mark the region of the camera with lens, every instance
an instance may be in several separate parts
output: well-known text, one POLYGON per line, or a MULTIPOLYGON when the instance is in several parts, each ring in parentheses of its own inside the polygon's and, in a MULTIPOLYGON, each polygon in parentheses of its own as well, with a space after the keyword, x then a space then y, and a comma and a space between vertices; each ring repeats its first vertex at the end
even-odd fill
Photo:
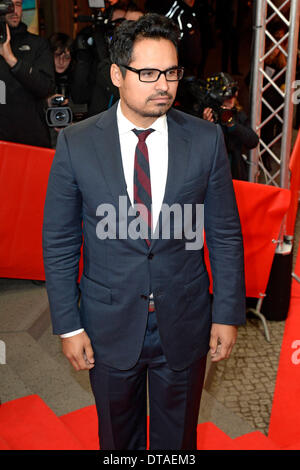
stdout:
POLYGON ((75 50, 80 51, 84 50, 97 51, 97 54, 101 59, 103 55, 107 55, 104 48, 107 48, 112 36, 115 27, 125 19, 121 18, 111 21, 111 14, 112 12, 111 7, 106 8, 105 1, 103 0, 89 0, 89 6, 94 12, 92 15, 88 16, 79 15, 76 20, 80 22, 88 23, 91 24, 79 32, 75 41, 75 50))
POLYGON ((190 91, 196 101, 194 105, 194 110, 197 111, 198 115, 202 117, 205 108, 211 108, 212 110, 214 122, 224 125, 234 124, 237 111, 236 107, 229 108, 224 106, 224 101, 235 96, 238 90, 238 84, 228 73, 220 72, 209 77, 205 80, 196 80, 190 83, 190 91))
POLYGON ((7 39, 6 26, 5 15, 14 12, 14 5, 12 1, 10 0, 0 0, 0 44, 3 44, 7 39))
POLYGON ((63 106, 64 100, 65 102, 65 97, 61 95, 62 96, 56 96, 51 99, 51 105, 46 111, 46 122, 49 127, 54 127, 61 128, 66 127, 72 123, 73 119, 73 113, 70 107, 63 106))

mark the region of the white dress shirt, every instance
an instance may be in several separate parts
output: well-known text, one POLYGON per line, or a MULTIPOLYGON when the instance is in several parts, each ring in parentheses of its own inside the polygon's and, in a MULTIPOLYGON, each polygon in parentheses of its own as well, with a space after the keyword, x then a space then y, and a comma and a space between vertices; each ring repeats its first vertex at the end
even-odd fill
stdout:
MULTIPOLYGON (((148 148, 150 172, 152 201, 152 208, 153 228, 155 228, 157 223, 164 196, 168 169, 168 131, 166 114, 157 118, 150 128, 156 130, 146 138, 146 144, 148 148)), ((119 100, 117 111, 117 122, 119 134, 122 160, 124 175, 127 187, 127 192, 133 207, 134 203, 134 163, 136 146, 138 142, 138 137, 131 131, 135 128, 142 129, 137 127, 126 118, 122 112, 119 100)), ((62 338, 70 337, 83 331, 83 328, 75 331, 61 335, 62 338)))

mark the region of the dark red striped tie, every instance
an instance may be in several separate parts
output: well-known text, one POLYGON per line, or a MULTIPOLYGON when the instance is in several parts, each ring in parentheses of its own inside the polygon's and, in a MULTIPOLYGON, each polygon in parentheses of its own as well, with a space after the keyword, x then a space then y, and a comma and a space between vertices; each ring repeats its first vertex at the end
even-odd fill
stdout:
MULTIPOLYGON (((133 131, 137 136, 139 140, 136 149, 135 153, 134 176, 134 204, 143 204, 145 211, 142 211, 141 216, 145 219, 148 235, 150 234, 151 236, 152 222, 151 208, 152 202, 149 159, 148 150, 145 140, 146 141, 147 136, 155 130, 153 129, 141 130, 133 129, 133 131)), ((146 239, 148 246, 150 245, 150 235, 146 239)))

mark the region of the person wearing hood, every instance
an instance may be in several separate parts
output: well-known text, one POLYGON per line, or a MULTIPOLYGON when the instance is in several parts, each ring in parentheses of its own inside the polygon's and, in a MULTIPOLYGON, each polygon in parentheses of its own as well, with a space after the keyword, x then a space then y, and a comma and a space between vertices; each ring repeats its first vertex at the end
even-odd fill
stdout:
POLYGON ((22 0, 12 0, 14 7, 14 11, 6 15, 7 40, 0 46, 0 78, 5 88, 5 102, 0 107, 0 140, 42 147, 50 147, 50 137, 48 128, 46 124, 43 105, 44 100, 53 93, 55 85, 53 58, 47 40, 27 31, 27 27, 22 21, 22 0))

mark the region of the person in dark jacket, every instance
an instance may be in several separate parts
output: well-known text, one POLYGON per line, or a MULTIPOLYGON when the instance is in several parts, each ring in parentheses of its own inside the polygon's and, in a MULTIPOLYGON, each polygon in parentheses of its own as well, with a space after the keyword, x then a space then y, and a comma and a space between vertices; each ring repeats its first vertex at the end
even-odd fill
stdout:
MULTIPOLYGON (((73 72, 74 68, 73 49, 73 39, 68 35, 61 32, 54 32, 49 38, 50 49, 53 55, 55 68, 55 87, 54 94, 47 98, 47 108, 57 107, 57 105, 53 103, 53 99, 59 97, 65 99, 60 105, 63 107, 68 107, 73 106, 72 92, 73 72)), ((57 140, 58 132, 62 129, 49 126, 49 130, 51 138, 51 146, 55 149, 57 140)), ((72 117, 75 121, 75 116, 73 113, 72 117)), ((82 117, 85 115, 82 112, 82 117)))
POLYGON ((74 43, 75 61, 74 71, 72 85, 72 95, 75 102, 87 104, 88 110, 88 116, 91 116, 107 109, 119 98, 118 89, 112 83, 110 77, 110 63, 108 51, 108 46, 105 27, 101 24, 92 24, 80 31, 77 36, 74 43))
MULTIPOLYGON (((218 122, 221 126, 223 133, 231 168, 232 178, 235 179, 247 181, 248 177, 247 152, 257 146, 259 141, 259 137, 251 127, 247 116, 238 103, 238 89, 237 84, 229 74, 220 73, 212 76, 211 78, 217 77, 220 81, 223 77, 223 86, 225 93, 222 101, 221 110, 222 117, 218 122)), ((214 113, 212 108, 206 107, 203 112, 203 118, 214 123, 215 121, 214 113)))
POLYGON ((120 25, 124 20, 136 20, 143 15, 143 11, 133 2, 123 0, 116 2, 110 1, 110 6, 106 12, 107 23, 105 25, 100 22, 90 25, 79 32, 75 41, 75 65, 72 86, 72 95, 76 103, 87 103, 88 109, 88 117, 95 115, 111 107, 119 98, 119 92, 118 88, 114 86, 111 80, 110 73, 111 62, 109 56, 109 42, 114 29, 120 25))
POLYGON ((55 93, 63 95, 69 99, 71 92, 72 76, 72 72, 74 67, 73 52, 73 41, 71 37, 64 33, 58 32, 54 32, 49 38, 50 49, 52 53, 54 58, 55 72, 55 93))
POLYGON ((44 115, 43 102, 54 90, 54 64, 47 40, 28 32, 25 24, 21 22, 22 12, 22 2, 18 0, 13 0, 14 6, 14 12, 6 15, 7 29, 7 39, 5 43, 0 45, 0 79, 5 85, 5 104, 0 105, 0 140, 14 142, 43 147, 50 147, 50 138, 44 115))

